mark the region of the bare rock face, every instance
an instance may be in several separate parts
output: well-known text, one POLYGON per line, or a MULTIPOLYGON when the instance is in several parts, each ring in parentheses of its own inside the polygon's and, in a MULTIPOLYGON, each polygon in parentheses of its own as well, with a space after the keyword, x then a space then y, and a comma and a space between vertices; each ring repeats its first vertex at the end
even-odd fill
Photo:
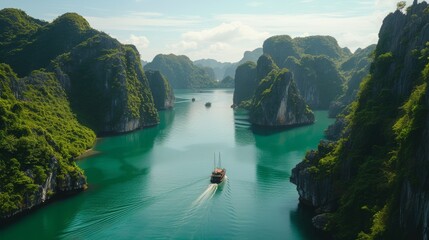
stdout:
POLYGON ((335 200, 333 193, 333 177, 327 177, 323 178, 317 175, 318 169, 310 167, 317 165, 320 159, 324 157, 328 152, 332 150, 332 146, 330 141, 321 141, 318 147, 318 150, 312 150, 307 153, 304 161, 296 165, 289 180, 297 186, 297 190, 299 194, 301 202, 308 206, 316 208, 320 212, 328 212, 334 210, 335 200))
POLYGON ((314 115, 300 95, 292 78, 292 74, 287 70, 285 69, 281 71, 274 70, 265 78, 261 81, 257 89, 254 97, 252 101, 252 105, 250 113, 250 123, 260 126, 275 127, 284 127, 308 124, 314 123, 314 115))

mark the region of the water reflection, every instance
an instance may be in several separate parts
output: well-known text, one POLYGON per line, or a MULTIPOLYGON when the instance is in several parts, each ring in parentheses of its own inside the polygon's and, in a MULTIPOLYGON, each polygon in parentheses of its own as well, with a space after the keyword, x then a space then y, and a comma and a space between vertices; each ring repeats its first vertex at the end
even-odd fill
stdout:
POLYGON ((255 139, 254 135, 251 130, 250 132, 251 125, 248 121, 248 112, 245 110, 239 109, 235 109, 233 110, 234 114, 234 130, 235 136, 234 134, 236 144, 242 146, 250 145, 255 143, 255 139))

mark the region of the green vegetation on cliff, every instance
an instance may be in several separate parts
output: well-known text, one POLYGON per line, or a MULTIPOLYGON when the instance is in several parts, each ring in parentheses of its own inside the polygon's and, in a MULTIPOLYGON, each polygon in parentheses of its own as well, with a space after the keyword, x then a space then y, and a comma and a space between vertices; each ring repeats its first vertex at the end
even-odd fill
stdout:
MULTIPOLYGON (((157 124, 159 120, 150 89, 142 68, 139 54, 134 46, 123 45, 106 34, 93 29, 85 19, 76 13, 67 13, 55 19, 52 23, 24 25, 27 29, 8 27, 8 34, 16 37, 0 47, 0 61, 8 64, 21 76, 25 76, 34 70, 44 68, 55 73, 68 95, 72 109, 77 114, 78 120, 100 134, 125 132, 152 125, 157 124)), ((0 12, 0 17, 5 23, 17 18, 32 19, 20 10, 7 9, 0 12)))
POLYGON ((53 74, 39 71, 35 71, 29 76, 19 80, 8 65, 0 64, 0 115, 1 119, 0 128, 0 183, 0 217, 2 218, 26 208, 32 207, 40 198, 48 199, 55 193, 68 190, 69 187, 83 188, 82 184, 86 183, 82 171, 75 164, 73 159, 92 146, 95 140, 95 135, 93 131, 79 124, 71 110, 64 91, 53 74), (51 185, 56 187, 51 188, 49 181, 51 175, 53 177, 51 185), (43 190, 49 191, 43 194, 43 190))
POLYGON ((255 92, 250 108, 250 122, 260 126, 283 127, 296 125, 309 124, 314 122, 314 115, 300 95, 290 72, 286 69, 279 70, 277 66, 273 66, 273 70, 270 71, 268 75, 261 80, 255 92))
POLYGON ((36 31, 40 27, 47 23, 30 17, 26 13, 21 10, 8 8, 4 9, 0 10, 0 29, 2 29, 0 33, 0 46, 2 47, 13 39, 17 38, 17 35, 26 35, 36 31))
POLYGON ((150 70, 145 72, 146 77, 147 76, 151 91, 152 91, 153 96, 155 105, 158 110, 161 110, 171 108, 174 106, 175 97, 174 96, 173 90, 170 85, 167 79, 158 71, 152 71, 150 70))
MULTIPOLYGON (((327 227, 339 239, 424 239, 429 237, 427 221, 429 214, 429 191, 427 187, 429 183, 429 148, 427 144, 429 137, 429 97, 428 92, 429 74, 429 35, 425 32, 429 24, 428 4, 424 2, 417 4, 416 0, 413 5, 407 10, 407 14, 397 11, 386 17, 379 34, 380 38, 374 54, 374 62, 371 67, 370 75, 361 83, 357 101, 349 105, 350 113, 346 116, 347 126, 340 140, 336 142, 330 151, 318 157, 307 167, 294 176, 293 182, 298 182, 301 198, 307 198, 312 195, 331 189, 327 196, 321 196, 337 206, 330 215, 330 222, 327 227), (329 187, 323 186, 316 187, 314 193, 307 192, 309 186, 316 186, 321 181, 330 182, 329 187), (298 176, 305 177, 297 181, 298 176)), ((318 205, 321 210, 327 206, 318 205)))
POLYGON ((256 64, 249 61, 237 67, 235 75, 235 89, 233 97, 233 104, 238 105, 242 102, 245 101, 251 100, 258 84, 256 77, 256 64))
POLYGON ((188 57, 184 56, 179 56, 172 54, 166 55, 160 54, 154 57, 152 62, 146 64, 144 68, 147 70, 153 70, 160 71, 168 79, 170 83, 173 88, 182 89, 207 88, 214 87, 216 86, 215 76, 213 70, 209 68, 201 67, 195 65, 188 57))
POLYGON ((300 59, 292 57, 287 58, 284 65, 293 72, 299 90, 309 106, 318 109, 328 109, 330 103, 338 97, 343 91, 344 78, 338 70, 335 63, 329 58, 322 55, 317 56, 305 55, 300 59))
MULTIPOLYGON (((53 59, 59 55, 68 52, 74 47, 97 33, 95 30, 91 29, 87 21, 82 17, 74 13, 67 13, 55 19, 52 23, 41 25, 35 25, 27 26, 26 29, 16 28, 10 28, 14 30, 8 33, 16 37, 12 40, 5 44, 0 49, 0 62, 4 62, 10 65, 19 76, 26 76, 33 70, 43 68, 47 68, 53 59)), ((16 14, 11 15, 9 11, 17 12, 29 18, 25 13, 19 10, 14 10, 4 11, 0 13, 0 18, 7 19, 13 19, 16 14)))
POLYGON ((313 36, 301 38, 292 38, 287 35, 272 36, 263 42, 263 54, 261 59, 259 57, 258 70, 262 76, 257 76, 259 81, 268 74, 270 67, 269 65, 273 63, 280 68, 288 68, 292 73, 299 91, 309 106, 318 109, 327 109, 333 100, 337 99, 343 92, 343 87, 345 80, 342 74, 338 68, 338 65, 352 56, 351 52, 347 49, 340 48, 337 42, 333 37, 327 36, 313 36), (260 68, 264 66, 268 68, 265 70, 260 68), (267 58, 270 57, 269 63, 267 58))
POLYGON ((365 77, 369 74, 370 67, 373 59, 373 55, 376 45, 371 45, 363 49, 357 49, 353 55, 348 59, 341 64, 340 69, 346 79, 345 88, 342 95, 337 98, 331 105, 329 109, 329 113, 331 117, 334 117, 341 113, 346 107, 348 105, 356 99, 360 84, 365 77))
POLYGON ((72 108, 77 114, 80 121, 98 133, 126 132, 141 127, 157 124, 159 120, 148 83, 141 66, 139 54, 134 46, 121 44, 116 40, 101 32, 76 46, 71 52, 61 55, 55 60, 53 65, 56 73, 66 79, 66 89, 69 94, 72 108))
POLYGON ((0 216, 2 220, 41 204, 46 200, 62 192, 80 190, 86 187, 86 180, 82 171, 74 164, 74 159, 93 145, 96 133, 121 133, 156 124, 160 122, 147 79, 143 71, 139 54, 133 45, 123 45, 106 34, 93 29, 84 18, 75 13, 67 13, 48 23, 31 18, 22 11, 14 9, 2 9, 0 13, 0 141, 0 216))
POLYGON ((294 39, 287 35, 278 35, 266 39, 263 44, 263 50, 264 54, 270 55, 279 67, 286 67, 285 62, 287 58, 292 57, 299 59, 304 55, 320 56, 324 56, 336 62, 340 62, 352 55, 349 50, 340 48, 335 38, 328 36, 312 36, 301 38, 294 38, 294 39))

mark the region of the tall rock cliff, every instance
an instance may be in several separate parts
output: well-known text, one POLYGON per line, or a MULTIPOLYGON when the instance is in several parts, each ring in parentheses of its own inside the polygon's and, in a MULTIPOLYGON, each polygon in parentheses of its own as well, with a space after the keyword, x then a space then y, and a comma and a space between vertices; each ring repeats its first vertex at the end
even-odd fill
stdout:
POLYGON ((87 21, 76 13, 67 13, 57 18, 51 23, 47 23, 33 19, 20 10, 12 9, 5 9, 0 11, 0 25, 7 26, 0 30, 0 34, 9 36, 12 40, 5 41, 0 49, 0 61, 8 64, 21 76, 25 76, 34 70, 44 68, 54 72, 69 96, 72 108, 80 121, 94 130, 99 134, 114 133, 121 133, 156 124, 159 120, 150 89, 141 66, 139 53, 134 46, 123 45, 106 34, 92 29, 87 21), (22 19, 18 28, 13 19, 22 19))
POLYGON ((116 40, 91 28, 86 20, 77 14, 71 13, 64 14, 50 23, 31 18, 22 11, 15 9, 2 9, 0 13, 0 61, 8 64, 0 63, 0 222, 32 208, 62 193, 84 189, 87 184, 83 171, 76 166, 74 159, 94 144, 95 136, 94 130, 98 133, 120 133, 159 123, 158 116, 147 80, 142 69, 139 54, 134 46, 121 44, 116 40))
POLYGON ((153 60, 153 61, 145 65, 145 70, 152 70, 159 71, 169 80, 170 84, 173 88, 180 89, 187 89, 204 88, 213 87, 216 85, 215 78, 215 74, 211 68, 200 67, 194 64, 187 56, 170 54, 169 55, 159 54, 153 60))
POLYGON ((174 104, 175 98, 173 90, 170 85, 167 79, 158 71, 150 71, 150 70, 145 72, 146 77, 147 76, 151 90, 153 94, 155 105, 156 106, 158 110, 162 110, 172 108, 174 107, 174 104))
POLYGON ((429 103, 428 98, 429 64, 429 23, 428 4, 424 2, 418 4, 416 0, 404 13, 398 10, 385 18, 379 34, 379 38, 369 76, 361 85, 357 101, 351 104, 350 113, 346 116, 347 126, 340 139, 329 147, 328 151, 315 151, 294 169, 291 181, 297 184, 298 191, 303 202, 319 208, 319 212, 331 212, 327 217, 329 223, 323 228, 332 232, 337 239, 429 239, 429 227, 429 191, 427 187, 429 183, 429 148, 427 144, 429 128, 429 103))
POLYGON ((315 109, 328 109, 332 101, 339 97, 343 90, 343 85, 345 80, 338 70, 334 61, 324 56, 316 56, 306 55, 299 59, 299 60, 294 57, 288 57, 285 61, 284 66, 289 69, 294 75, 299 91, 309 106, 315 109))
POLYGON ((344 75, 346 79, 346 88, 341 96, 340 96, 334 101, 333 101, 329 107, 329 113, 330 117, 335 117, 345 109, 347 105, 351 103, 356 100, 359 89, 360 84, 365 77, 369 74, 370 67, 373 60, 373 53, 375 50, 376 46, 375 44, 367 47, 363 49, 357 49, 351 57, 341 64, 340 69, 344 75))
MULTIPOLYGON (((340 48, 337 42, 334 38, 327 36, 314 36, 303 38, 292 38, 286 35, 271 37, 264 41, 263 48, 263 54, 258 60, 257 83, 270 72, 271 65, 289 69, 292 73, 299 91, 309 106, 316 109, 328 109, 331 102, 339 97, 343 92, 343 87, 345 80, 337 66, 341 62, 347 59, 351 54, 349 50, 340 48)), ((237 92, 242 90, 236 87, 237 92)), ((235 100, 233 104, 238 104, 235 100)))
POLYGON ((70 97, 71 105, 81 122, 100 134, 118 133, 127 132, 144 127, 155 125, 159 122, 157 111, 155 107, 149 85, 142 69, 138 52, 134 46, 121 44, 116 40, 105 34, 100 33, 75 47, 69 52, 58 57, 54 62, 52 67, 63 83, 70 97))
POLYGON ((241 102, 251 100, 258 84, 256 76, 256 64, 253 62, 246 62, 238 67, 235 74, 235 88, 233 98, 233 105, 239 105, 241 102))
POLYGON ((250 109, 250 122, 255 125, 269 127, 285 127, 314 123, 314 116, 312 111, 308 107, 300 95, 294 82, 291 73, 286 69, 281 70, 272 70, 259 84, 252 101, 252 105, 250 109))
POLYGON ((75 164, 73 159, 79 155, 93 144, 95 140, 95 135, 93 131, 79 124, 71 110, 65 93, 54 74, 40 71, 34 71, 27 77, 19 79, 8 65, 0 64, 0 116, 2 120, 0 124, 0 180, 0 224, 10 217, 32 208, 62 193, 84 189, 87 183, 82 171, 75 164))
POLYGON ((252 62, 256 62, 258 59, 263 53, 262 48, 258 48, 251 51, 245 51, 241 60, 235 63, 232 63, 232 65, 225 69, 224 77, 229 77, 227 76, 234 77, 235 75, 237 67, 249 61, 252 62))

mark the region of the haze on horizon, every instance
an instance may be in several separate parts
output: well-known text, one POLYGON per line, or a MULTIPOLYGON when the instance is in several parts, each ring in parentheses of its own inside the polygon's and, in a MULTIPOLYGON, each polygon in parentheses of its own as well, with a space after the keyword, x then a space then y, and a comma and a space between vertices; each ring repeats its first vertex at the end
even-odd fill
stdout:
MULTIPOLYGON (((156 1, 144 0, 105 1, 97 0, 90 1, 79 0, 75 1, 59 0, 34 1, 22 0, 0 0, 0 9, 7 8, 18 8, 23 10, 29 15, 36 18, 50 21, 67 12, 75 12, 86 18, 93 28, 106 32, 124 43, 130 43, 136 45, 144 61, 151 61, 158 53, 169 54, 186 55, 193 60, 211 58, 223 62, 235 62, 240 60, 244 51, 251 50, 262 46, 263 41, 270 36, 284 34, 296 37, 315 35, 330 35, 337 39, 341 47, 347 47, 352 51, 376 43, 378 39, 378 32, 385 16, 390 12, 395 11, 398 0, 352 0, 348 1, 340 0, 325 1, 319 0, 256 0, 212 1, 202 0, 197 2, 188 0, 179 1, 163 0, 156 1)), ((410 5, 412 1, 408 0, 406 5, 410 5)))

